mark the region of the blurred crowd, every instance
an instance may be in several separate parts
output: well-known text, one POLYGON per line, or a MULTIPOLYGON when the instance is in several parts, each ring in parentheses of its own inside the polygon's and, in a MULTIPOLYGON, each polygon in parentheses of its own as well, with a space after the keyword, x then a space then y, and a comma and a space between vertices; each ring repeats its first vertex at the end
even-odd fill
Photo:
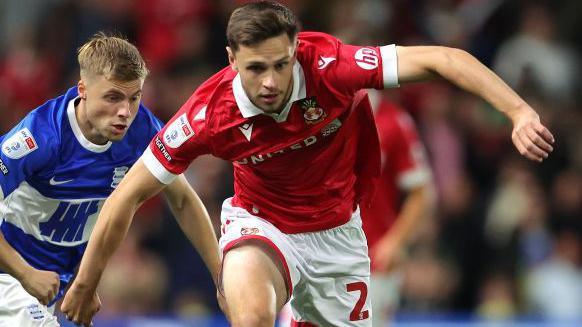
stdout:
MULTIPOLYGON (((582 318, 582 89, 581 85, 582 21, 582 2, 577 0, 529 1, 510 0, 294 0, 283 1, 299 15, 304 29, 328 32, 351 44, 380 45, 395 43, 401 45, 438 44, 466 49, 495 71, 534 107, 556 137, 554 154, 540 165, 522 159, 511 144, 511 124, 482 101, 442 81, 406 86, 382 94, 411 112, 416 121, 428 152, 438 196, 438 206, 419 228, 401 266, 404 276, 400 313, 407 314, 461 313, 486 319, 500 319, 526 315, 563 319, 582 318)), ((123 35, 138 46, 152 71, 145 85, 143 103, 166 122, 202 81, 227 64, 225 26, 232 8, 245 1, 225 0, 1 0, 0 11, 0 133, 4 133, 32 109, 76 84, 78 77, 75 49, 100 29, 123 35)), ((202 263, 174 221, 161 198, 147 203, 137 216, 123 245, 109 265, 99 289, 103 303, 102 315, 139 314, 211 315, 217 312, 214 286, 202 263)), ((196 159, 186 175, 205 203, 218 229, 221 202, 233 193, 231 164, 207 156, 196 159)))

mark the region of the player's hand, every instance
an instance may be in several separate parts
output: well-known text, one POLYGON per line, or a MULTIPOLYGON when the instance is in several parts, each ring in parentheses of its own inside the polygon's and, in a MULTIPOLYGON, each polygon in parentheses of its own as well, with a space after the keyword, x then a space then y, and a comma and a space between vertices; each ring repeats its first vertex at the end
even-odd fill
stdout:
POLYGON ((59 275, 52 271, 37 270, 37 269, 30 267, 31 268, 19 278, 21 284, 28 293, 38 299, 41 304, 48 305, 55 297, 59 291, 60 281, 59 275))
POLYGON ((76 325, 88 327, 92 326, 92 317, 100 310, 101 302, 96 292, 87 289, 81 286, 79 286, 73 282, 73 283, 67 292, 61 305, 61 310, 64 314, 66 318, 76 324, 76 325))
POLYGON ((513 117, 514 128, 512 134, 512 141, 520 153, 527 158, 534 161, 543 162, 553 150, 554 137, 546 127, 541 124, 538 114, 532 108, 527 108, 513 117))
POLYGON ((401 254, 401 246, 391 237, 385 237, 378 241, 370 250, 370 254, 373 259, 375 269, 380 272, 389 272, 396 268, 402 259, 401 254))

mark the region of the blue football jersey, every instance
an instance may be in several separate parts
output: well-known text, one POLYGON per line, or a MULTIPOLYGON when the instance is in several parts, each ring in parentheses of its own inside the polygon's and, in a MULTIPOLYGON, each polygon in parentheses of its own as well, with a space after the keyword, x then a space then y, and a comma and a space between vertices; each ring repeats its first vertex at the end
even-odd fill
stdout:
POLYGON ((63 295, 63 291, 80 261, 100 210, 105 200, 116 187, 129 169, 139 158, 153 137, 162 128, 162 123, 147 109, 141 104, 135 119, 122 140, 101 145, 93 144, 84 137, 75 116, 75 102, 78 98, 77 88, 73 87, 63 95, 47 102, 31 112, 7 134, 1 137, 0 170, 0 228, 5 238, 33 268, 58 272, 61 278, 61 289, 55 301, 63 295))

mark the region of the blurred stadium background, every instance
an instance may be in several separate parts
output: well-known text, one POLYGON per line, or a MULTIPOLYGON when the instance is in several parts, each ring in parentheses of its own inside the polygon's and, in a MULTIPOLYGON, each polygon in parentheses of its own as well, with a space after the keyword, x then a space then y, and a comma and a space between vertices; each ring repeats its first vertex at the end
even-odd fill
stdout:
MULTIPOLYGON (((416 120, 430 157, 438 193, 438 207, 418 230, 404 265, 404 282, 400 312, 395 325, 436 326, 529 326, 582 325, 582 93, 580 69, 582 42, 582 2, 578 0, 529 1, 477 0, 317 0, 284 0, 300 17, 306 30, 326 31, 354 44, 438 44, 465 48, 503 77, 540 112, 544 123, 553 131, 557 141, 551 158, 540 165, 521 159, 510 143, 510 124, 481 101, 442 82, 402 87, 385 94, 409 110, 416 120)), ((0 0, 0 133, 5 133, 30 110, 77 83, 76 48, 98 30, 119 32, 138 45, 152 72, 146 83, 143 102, 166 122, 204 79, 226 64, 224 30, 230 11, 243 0, 0 0)), ((99 290, 103 304, 95 326, 226 326, 216 304, 214 287, 202 263, 180 231, 161 199, 155 199, 139 212, 125 242, 107 268, 99 290)), ((221 201, 232 193, 232 174, 229 164, 208 156, 196 160, 187 173, 190 181, 205 202, 217 227, 221 201)))

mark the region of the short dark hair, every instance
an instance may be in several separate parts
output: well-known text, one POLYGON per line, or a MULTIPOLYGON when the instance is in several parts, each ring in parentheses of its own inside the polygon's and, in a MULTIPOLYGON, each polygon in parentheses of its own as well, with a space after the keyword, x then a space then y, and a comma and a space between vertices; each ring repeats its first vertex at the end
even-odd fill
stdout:
POLYGON ((234 10, 230 17, 227 28, 227 37, 228 45, 233 51, 237 51, 240 45, 249 46, 257 44, 267 39, 286 33, 290 40, 294 41, 299 29, 296 16, 290 9, 279 3, 271 1, 259 1, 246 4, 234 10))

